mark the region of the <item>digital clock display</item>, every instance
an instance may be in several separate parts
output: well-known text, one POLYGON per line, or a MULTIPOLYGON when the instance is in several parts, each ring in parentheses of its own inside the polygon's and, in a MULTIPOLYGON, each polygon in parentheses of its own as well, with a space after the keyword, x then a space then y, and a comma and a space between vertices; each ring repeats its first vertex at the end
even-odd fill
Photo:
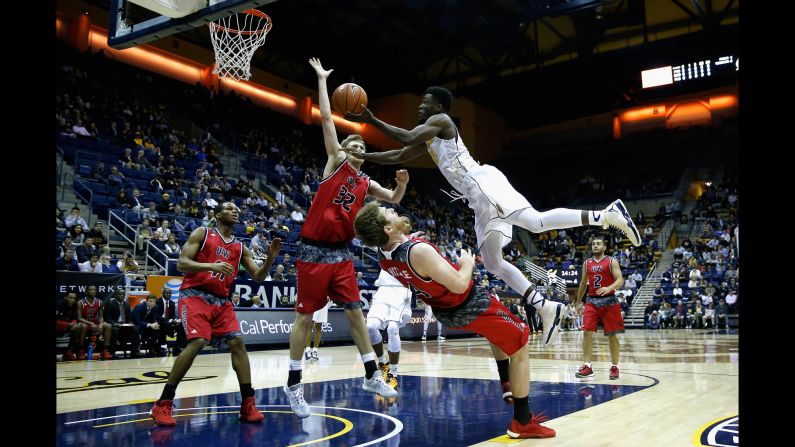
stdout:
POLYGON ((642 71, 641 76, 643 88, 648 88, 676 83, 682 83, 697 79, 708 78, 720 73, 739 70, 739 58, 730 54, 729 56, 722 56, 716 59, 706 59, 689 62, 673 66, 666 66, 642 71))

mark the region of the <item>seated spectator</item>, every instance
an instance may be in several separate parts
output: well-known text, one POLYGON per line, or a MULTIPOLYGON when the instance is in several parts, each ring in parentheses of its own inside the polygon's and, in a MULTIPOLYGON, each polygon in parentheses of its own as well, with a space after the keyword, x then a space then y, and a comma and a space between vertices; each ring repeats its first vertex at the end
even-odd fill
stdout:
POLYGON ((82 263, 88 261, 92 255, 99 255, 100 251, 93 243, 93 238, 89 237, 84 238, 84 243, 76 248, 76 253, 78 262, 82 263))
POLYGON ((175 235, 176 234, 170 233, 165 244, 165 250, 167 254, 170 258, 178 258, 180 253, 181 249, 180 245, 176 242, 175 235))
POLYGON ((150 356, 163 356, 164 352, 158 344, 160 335, 160 326, 157 320, 158 315, 156 295, 150 293, 145 300, 139 303, 132 311, 132 321, 140 330, 142 346, 145 346, 150 356))
POLYGON ((641 273, 637 270, 635 270, 630 277, 637 283, 641 283, 639 282, 643 281, 643 277, 641 273))
POLYGON ((676 307, 673 310, 672 320, 676 328, 684 328, 686 322, 687 310, 687 306, 684 304, 682 299, 678 299, 676 307))
POLYGON ((107 244, 108 240, 102 227, 102 222, 95 222, 93 227, 86 235, 87 239, 89 236, 93 241, 94 244, 100 247, 107 244))
MULTIPOLYGON (((576 309, 573 302, 569 302, 567 306, 563 310, 562 319, 561 330, 567 330, 567 331, 576 329, 576 309)), ((517 304, 516 308, 517 312, 519 307, 517 304)), ((518 315, 515 311, 514 315, 518 315)))
POLYGON ((217 207, 218 206, 218 202, 214 199, 213 198, 211 193, 207 192, 205 196, 204 202, 207 208, 209 209, 213 209, 217 207))
POLYGON ((357 282, 358 286, 368 286, 366 280, 364 280, 362 272, 357 272, 356 278, 357 276, 357 282))
MULTIPOLYGON (((84 219, 80 215, 80 209, 75 206, 70 210, 70 215, 65 218, 64 221, 67 229, 71 229, 75 225, 79 224, 83 229, 88 227, 88 225, 84 219)), ((73 242, 78 243, 77 240, 73 242)))
POLYGON ((737 304, 738 297, 735 290, 729 290, 729 293, 725 297, 725 302, 728 306, 729 312, 733 314, 737 312, 738 305, 737 304))
POLYGON ((122 258, 116 264, 118 269, 123 273, 137 273, 139 269, 139 266, 137 262, 129 251, 125 251, 122 258))
POLYGON ((147 245, 147 243, 153 236, 153 232, 150 226, 150 220, 145 217, 139 227, 137 241, 137 247, 138 251, 143 251, 147 245))
POLYGON ((110 184, 118 188, 124 188, 127 181, 125 175, 121 172, 120 172, 116 166, 112 166, 108 177, 110 184))
POLYGON ((217 225, 217 221, 215 217, 215 213, 213 209, 209 209, 207 213, 202 220, 202 226, 209 227, 211 228, 216 226, 217 225))
POLYGON ((56 208, 56 230, 61 232, 66 231, 66 226, 62 216, 62 211, 58 208, 56 208))
POLYGON ((161 238, 161 240, 165 241, 169 238, 168 237, 172 232, 170 228, 170 223, 167 219, 163 219, 161 226, 155 231, 160 232, 161 238))
POLYGON ((105 184, 109 184, 110 182, 108 175, 109 175, 105 167, 104 162, 100 161, 94 169, 93 174, 93 178, 99 182, 105 184))
POLYGON ((299 222, 297 223, 303 222, 305 218, 302 212, 300 207, 296 207, 296 209, 292 211, 291 216, 292 221, 295 222, 299 222))
POLYGON ((692 317, 690 323, 691 327, 695 328, 699 328, 699 329, 703 327, 703 321, 702 319, 705 311, 700 299, 698 299, 693 306, 692 311, 692 317))
POLYGON ((715 328, 715 311, 714 306, 711 301, 708 305, 707 303, 702 320, 702 325, 705 329, 708 328, 715 328))
POLYGON ((672 273, 670 269, 662 273, 661 279, 661 283, 668 282, 672 282, 672 273))
POLYGON ((99 256, 95 253, 90 256, 88 261, 79 264, 79 268, 80 272, 85 272, 102 273, 102 266, 99 262, 99 256))
POLYGON ((234 292, 230 300, 234 307, 238 308, 239 307, 246 307, 241 304, 240 295, 238 292, 234 292))
POLYGON ((715 324, 716 329, 722 326, 728 330, 728 322, 729 308, 726 303, 724 298, 721 298, 718 305, 715 309, 714 315, 717 320, 715 324))
POLYGON ((68 292, 58 304, 56 311, 56 336, 60 337, 66 334, 70 334, 70 340, 65 353, 62 358, 63 361, 69 361, 74 360, 78 357, 74 354, 80 350, 80 342, 85 338, 86 325, 78 321, 77 315, 76 292, 68 292))
POLYGON ((166 336, 172 337, 176 336, 176 342, 173 351, 173 357, 178 356, 187 345, 186 335, 174 303, 171 298, 172 292, 168 287, 164 287, 161 296, 157 301, 157 320, 160 327, 158 344, 162 345, 166 344, 166 336))
POLYGON ((161 201, 156 207, 157 213, 168 214, 172 213, 175 204, 171 202, 170 194, 164 192, 161 197, 161 201))
POLYGON ((682 297, 683 299, 683 292, 681 286, 680 288, 678 283, 677 283, 672 290, 673 299, 676 300, 681 300, 682 297))
POLYGON ((56 249, 56 257, 63 257, 65 250, 71 250, 75 253, 77 246, 72 243, 72 236, 67 234, 64 238, 62 243, 56 249))
POLYGON ((665 301, 665 294, 661 286, 659 286, 655 288, 653 296, 653 301, 660 303, 665 301))
POLYGON ((623 287, 630 289, 632 291, 632 295, 636 295, 635 294, 637 290, 637 284, 635 280, 634 280, 632 276, 628 276, 630 277, 627 277, 623 285, 623 287))
POLYGON ((159 214, 156 208, 156 204, 153 202, 148 202, 148 208, 144 211, 142 216, 144 220, 149 220, 152 224, 159 219, 159 214))
MULTIPOLYGON (((112 328, 110 324, 104 321, 103 309, 104 303, 100 299, 96 297, 97 291, 97 287, 92 285, 87 287, 86 292, 86 296, 77 303, 77 311, 78 321, 86 325, 86 336, 103 335, 103 345, 102 352, 100 356, 101 360, 110 360, 112 357, 109 352, 112 328)), ((81 342, 81 350, 78 359, 86 359, 87 355, 84 349, 85 343, 85 337, 81 342)))
POLYGON ((77 272, 80 271, 79 265, 77 260, 74 255, 74 251, 70 249, 66 249, 63 256, 56 259, 56 270, 61 271, 73 271, 77 272))
POLYGON ((650 302, 644 309, 644 327, 648 327, 648 322, 649 318, 654 311, 658 310, 658 305, 653 302, 650 302))
POLYGON ((116 262, 112 262, 110 255, 102 254, 100 257, 100 262, 102 273, 122 273, 118 267, 116 262))
POLYGON ((130 341, 131 347, 131 357, 135 358, 141 355, 140 349, 140 339, 139 328, 132 323, 132 316, 129 301, 125 299, 125 291, 119 287, 106 302, 104 308, 104 320, 112 325, 112 342, 111 352, 115 354, 122 342, 130 341))
POLYGON ((661 328, 666 328, 673 327, 672 314, 673 316, 673 310, 670 304, 666 302, 662 304, 662 305, 659 311, 660 320, 660 324, 661 328))
POLYGON ((131 202, 131 206, 133 210, 140 211, 144 210, 144 205, 142 201, 143 194, 137 189, 134 189, 130 198, 131 202))
POLYGON ((660 319, 659 314, 657 310, 654 310, 649 318, 648 325, 649 330, 650 329, 655 329, 655 330, 660 328, 660 319))

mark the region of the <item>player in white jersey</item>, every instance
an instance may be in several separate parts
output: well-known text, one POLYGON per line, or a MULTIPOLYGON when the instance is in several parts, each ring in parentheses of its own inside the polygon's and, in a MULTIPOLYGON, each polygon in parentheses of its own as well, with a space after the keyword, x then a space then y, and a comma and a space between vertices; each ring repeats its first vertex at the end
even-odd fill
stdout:
MULTIPOLYGON (((421 339, 424 343, 427 339, 427 330, 430 323, 434 320, 433 311, 432 307, 425 303, 425 312, 423 320, 423 334, 421 339)), ((442 323, 438 320, 436 320, 437 328, 437 340, 444 341, 445 339, 442 332, 442 323)))
POLYGON ((482 165, 473 159, 461 138, 457 128, 448 114, 452 101, 452 93, 441 87, 431 87, 426 90, 419 108, 419 125, 410 131, 388 124, 376 118, 364 105, 360 114, 346 113, 345 117, 350 120, 371 124, 387 135, 405 145, 401 150, 359 154, 345 149, 339 149, 355 157, 383 164, 394 164, 406 162, 428 152, 444 176, 474 211, 476 237, 485 268, 500 278, 538 310, 544 325, 544 344, 548 343, 558 330, 564 304, 549 301, 541 294, 535 291, 531 283, 516 266, 503 259, 502 248, 511 240, 513 224, 535 233, 588 225, 619 228, 636 247, 641 243, 640 235, 622 201, 616 200, 602 210, 578 210, 559 208, 543 212, 536 211, 523 195, 517 192, 499 169, 489 165, 482 165))
MULTIPOLYGON (((379 360, 379 366, 386 382, 393 388, 397 387, 398 366, 401 343, 399 329, 405 326, 410 320, 412 315, 411 302, 412 292, 386 271, 381 270, 378 279, 374 282, 378 289, 374 297, 366 318, 367 326, 374 351, 379 360), (383 351, 381 330, 386 330, 388 337, 388 357, 383 351)), ((407 223, 404 227, 406 234, 410 233, 411 223, 408 217, 400 216, 407 223)))

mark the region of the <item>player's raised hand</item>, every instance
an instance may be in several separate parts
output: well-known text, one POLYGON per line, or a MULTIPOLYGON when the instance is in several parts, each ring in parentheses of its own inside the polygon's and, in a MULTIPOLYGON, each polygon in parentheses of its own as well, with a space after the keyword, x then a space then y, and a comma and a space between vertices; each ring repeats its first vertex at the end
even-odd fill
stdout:
POLYGON ((319 59, 317 58, 310 58, 309 61, 310 65, 314 68, 319 78, 327 78, 333 71, 333 69, 327 70, 324 69, 319 59))
POLYGON ((360 113, 346 112, 344 116, 346 120, 357 122, 370 123, 374 122, 375 118, 371 111, 363 104, 361 104, 362 112, 360 113))
POLYGON ((396 171, 396 182, 399 184, 404 184, 408 183, 409 179, 409 175, 407 171, 408 170, 403 169, 401 170, 396 171))
POLYGON ((281 247, 281 239, 277 237, 276 237, 274 238, 273 238, 268 248, 268 254, 267 254, 269 258, 275 258, 279 254, 281 247))

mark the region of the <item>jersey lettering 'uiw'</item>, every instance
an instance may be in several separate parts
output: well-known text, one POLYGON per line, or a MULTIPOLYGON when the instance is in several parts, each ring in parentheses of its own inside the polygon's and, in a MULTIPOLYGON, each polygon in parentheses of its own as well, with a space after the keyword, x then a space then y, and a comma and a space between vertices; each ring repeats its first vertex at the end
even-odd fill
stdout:
MULTIPOLYGON (((412 248, 416 245, 422 243, 430 245, 439 253, 439 249, 435 245, 423 239, 413 238, 399 245, 392 251, 379 250, 379 261, 380 267, 391 275, 406 287, 416 293, 417 297, 434 308, 445 309, 455 307, 465 300, 474 286, 474 282, 471 278, 465 292, 458 294, 452 292, 441 284, 433 280, 425 280, 415 273, 409 262, 409 255, 412 248)), ((460 266, 454 264, 445 258, 445 259, 455 270, 459 270, 460 266)))
POLYGON ((82 306, 81 312, 83 319, 87 320, 94 323, 99 323, 99 313, 102 302, 101 300, 95 297, 93 305, 89 303, 86 297, 81 300, 82 306))
MULTIPOLYGON (((596 291, 601 288, 611 285, 615 280, 610 267, 612 256, 606 256, 598 261, 592 258, 586 259, 586 272, 588 275, 588 296, 597 296, 596 291)), ((615 291, 610 291, 605 296, 615 295, 615 291)))
POLYGON ((303 238, 332 243, 340 242, 349 243, 355 236, 353 223, 356 215, 363 205, 369 188, 369 178, 366 174, 356 171, 346 159, 335 172, 321 182, 316 195, 311 205, 300 234, 303 238))
POLYGON ((243 250, 242 243, 233 236, 231 242, 226 242, 218 231, 214 228, 206 228, 205 238, 194 260, 203 263, 214 263, 225 262, 231 264, 234 270, 233 275, 227 275, 210 271, 190 272, 185 273, 180 290, 191 288, 199 289, 212 294, 218 297, 225 298, 229 296, 231 287, 238 272, 243 250))

